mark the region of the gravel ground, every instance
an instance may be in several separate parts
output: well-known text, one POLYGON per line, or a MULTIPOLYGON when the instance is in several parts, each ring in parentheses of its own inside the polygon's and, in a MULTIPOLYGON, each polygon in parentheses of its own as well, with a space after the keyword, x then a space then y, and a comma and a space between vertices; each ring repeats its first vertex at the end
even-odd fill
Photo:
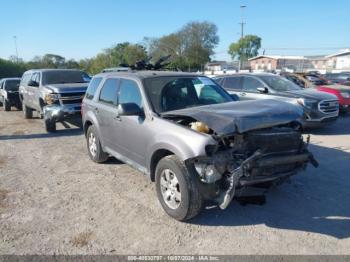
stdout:
POLYGON ((243 206, 234 201, 225 212, 215 208, 207 209, 198 217, 187 223, 178 222, 168 217, 163 211, 157 199, 154 186, 146 177, 124 164, 114 159, 105 164, 96 164, 89 160, 83 135, 80 129, 59 127, 56 134, 50 135, 45 133, 41 119, 24 120, 21 112, 14 111, 6 113, 0 109, 0 254, 265 254, 350 254, 350 117, 341 117, 335 124, 312 135, 311 149, 320 163, 318 170, 311 166, 304 172, 292 178, 291 182, 270 191, 267 196, 267 203, 262 206, 251 205, 243 206))

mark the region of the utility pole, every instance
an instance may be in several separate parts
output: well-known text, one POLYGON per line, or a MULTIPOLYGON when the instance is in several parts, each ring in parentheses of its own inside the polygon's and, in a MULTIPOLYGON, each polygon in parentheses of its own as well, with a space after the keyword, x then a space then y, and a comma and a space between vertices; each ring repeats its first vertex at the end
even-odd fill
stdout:
POLYGON ((17 41, 17 36, 13 36, 15 48, 16 56, 16 61, 18 64, 19 60, 18 54, 17 41))
MULTIPOLYGON (((246 5, 242 5, 240 6, 241 14, 241 22, 239 23, 241 26, 241 38, 239 39, 243 39, 244 37, 244 26, 246 23, 244 21, 244 15, 243 17, 244 8, 246 8, 246 5)), ((242 58, 240 55, 239 66, 239 71, 241 70, 242 66, 242 58)))

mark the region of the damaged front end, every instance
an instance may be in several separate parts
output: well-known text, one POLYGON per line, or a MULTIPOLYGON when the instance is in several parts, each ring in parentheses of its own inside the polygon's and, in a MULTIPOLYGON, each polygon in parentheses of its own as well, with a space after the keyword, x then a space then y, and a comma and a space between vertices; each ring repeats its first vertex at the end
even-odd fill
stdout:
POLYGON ((303 115, 303 111, 297 106, 287 103, 271 100, 261 100, 252 102, 226 103, 179 110, 166 113, 163 116, 181 125, 192 129, 198 132, 210 135, 216 140, 216 144, 205 146, 206 155, 187 159, 186 164, 195 169, 199 176, 201 192, 204 198, 210 200, 215 199, 221 208, 225 209, 236 195, 237 190, 253 187, 267 187, 282 182, 299 171, 305 169, 309 162, 316 167, 319 165, 307 148, 309 143, 309 137, 304 142, 300 124, 297 120, 303 115))
POLYGON ((305 142, 299 130, 288 127, 273 127, 260 130, 255 130, 241 134, 219 137, 217 145, 209 146, 206 147, 207 156, 188 159, 187 164, 193 166, 199 176, 201 182, 204 195, 209 199, 215 199, 221 208, 225 209, 236 195, 236 190, 254 186, 259 186, 263 185, 270 186, 277 183, 281 183, 289 177, 306 168, 308 161, 316 167, 318 163, 307 149, 309 138, 305 142))

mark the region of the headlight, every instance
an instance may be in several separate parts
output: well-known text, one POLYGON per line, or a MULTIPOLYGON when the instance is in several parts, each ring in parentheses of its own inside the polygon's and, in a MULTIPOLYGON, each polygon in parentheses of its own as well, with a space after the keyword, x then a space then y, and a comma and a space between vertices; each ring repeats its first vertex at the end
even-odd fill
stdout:
POLYGON ((222 178, 222 174, 219 173, 213 164, 199 163, 195 163, 194 165, 197 172, 200 176, 202 181, 206 183, 213 183, 216 181, 221 179, 222 178))
POLYGON ((300 99, 297 99, 298 104, 299 104, 307 108, 311 108, 310 109, 318 102, 315 100, 301 98, 298 98, 300 99))
POLYGON ((340 92, 341 96, 344 98, 350 98, 350 94, 346 92, 340 92))
POLYGON ((46 104, 50 105, 54 103, 59 100, 59 95, 57 94, 47 94, 44 99, 46 104))

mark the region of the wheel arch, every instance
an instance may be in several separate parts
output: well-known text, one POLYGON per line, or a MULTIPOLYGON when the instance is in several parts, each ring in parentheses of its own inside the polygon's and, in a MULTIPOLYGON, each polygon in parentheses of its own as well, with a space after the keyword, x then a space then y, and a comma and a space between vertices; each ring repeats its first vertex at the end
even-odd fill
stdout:
POLYGON ((176 155, 175 153, 170 150, 162 148, 157 150, 152 154, 152 156, 150 162, 150 178, 152 182, 155 182, 155 172, 157 165, 161 159, 167 156, 172 155, 176 155))

